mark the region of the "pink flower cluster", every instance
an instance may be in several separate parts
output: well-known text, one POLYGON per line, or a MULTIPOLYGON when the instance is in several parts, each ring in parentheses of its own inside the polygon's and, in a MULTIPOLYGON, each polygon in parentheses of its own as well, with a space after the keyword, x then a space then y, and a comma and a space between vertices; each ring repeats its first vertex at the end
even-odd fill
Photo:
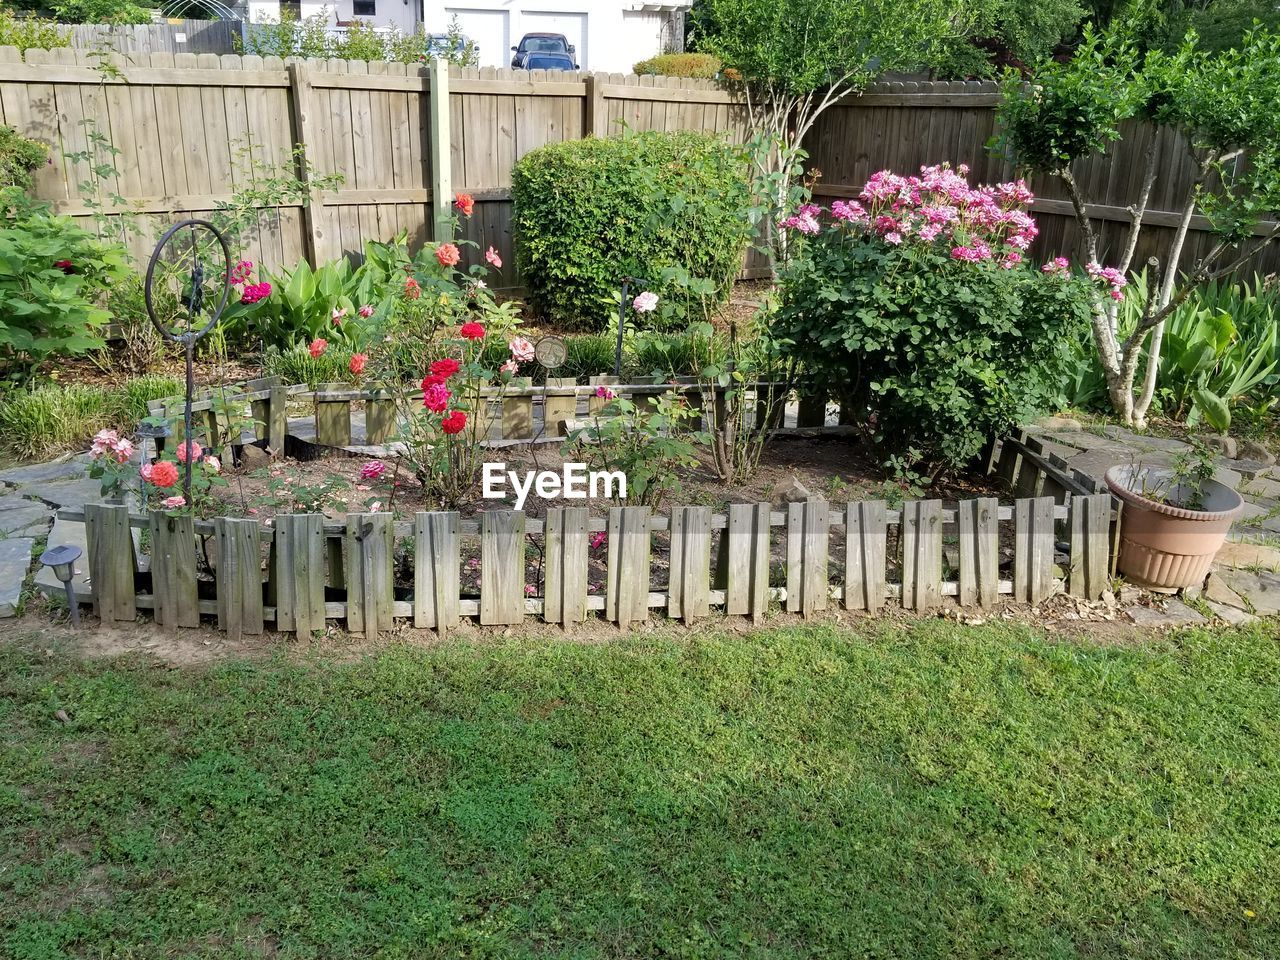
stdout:
MULTIPOLYGON (((895 246, 914 240, 925 243, 941 242, 948 245, 953 259, 969 262, 993 261, 1006 269, 1023 261, 1025 252, 1039 232, 1026 207, 1034 197, 1023 180, 973 187, 966 178, 969 171, 965 164, 953 169, 949 164, 922 167, 918 176, 900 176, 884 169, 872 176, 863 187, 857 200, 835 200, 828 211, 833 226, 854 227, 895 246)), ((805 203, 793 215, 781 221, 780 227, 811 235, 822 230, 820 206, 805 203)))
POLYGON ((1127 285, 1127 281, 1121 271, 1115 268, 1105 268, 1094 261, 1086 265, 1086 272, 1089 277, 1109 288, 1108 294, 1114 301, 1122 301, 1124 297, 1123 288, 1127 285))
POLYGON ((134 452, 134 445, 130 439, 120 437, 116 430, 107 429, 98 432, 94 437, 90 452, 90 458, 96 460, 108 458, 118 463, 124 463, 128 461, 134 452))
POLYGON ((251 278, 254 265, 252 261, 242 260, 232 269, 227 278, 230 284, 234 286, 243 286, 240 302, 246 305, 252 305, 270 296, 272 289, 270 282, 248 283, 251 278))

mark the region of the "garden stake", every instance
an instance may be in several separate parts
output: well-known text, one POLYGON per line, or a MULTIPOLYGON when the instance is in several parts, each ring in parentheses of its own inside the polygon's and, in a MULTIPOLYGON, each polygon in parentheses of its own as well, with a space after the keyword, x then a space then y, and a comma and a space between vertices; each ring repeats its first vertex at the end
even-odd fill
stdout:
POLYGON ((620 377, 625 326, 626 320, 628 287, 633 278, 623 277, 621 281, 621 290, 615 358, 614 377, 620 377))
POLYGON ((194 352, 196 343, 216 325, 225 309, 231 286, 232 265, 228 244, 221 232, 208 221, 189 219, 177 223, 164 233, 153 250, 146 273, 144 291, 146 309, 153 324, 163 338, 183 345, 185 356, 186 387, 184 413, 184 438, 177 450, 186 449, 183 494, 186 505, 191 506, 191 478, 195 457, 191 456, 192 409, 194 386, 194 352), (171 241, 180 244, 179 233, 187 231, 191 247, 192 262, 188 294, 186 299, 187 321, 184 329, 165 327, 156 315, 153 299, 153 290, 156 268, 171 241), (205 269, 196 237, 198 229, 210 231, 216 239, 223 255, 224 268, 221 274, 222 294, 217 307, 203 326, 196 326, 198 317, 205 304, 204 293, 205 269))

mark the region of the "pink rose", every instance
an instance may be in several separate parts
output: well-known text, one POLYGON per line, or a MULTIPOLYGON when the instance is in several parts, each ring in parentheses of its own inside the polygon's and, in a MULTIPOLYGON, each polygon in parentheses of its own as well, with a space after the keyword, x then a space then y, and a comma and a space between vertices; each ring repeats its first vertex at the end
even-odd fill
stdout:
POLYGON ((485 259, 494 269, 501 269, 503 262, 500 256, 493 246, 489 246, 485 255, 485 259))
POLYGON ((535 349, 532 343, 527 339, 523 337, 516 337, 509 344, 509 349, 512 357, 516 360, 522 362, 528 362, 533 360, 535 356, 535 349))

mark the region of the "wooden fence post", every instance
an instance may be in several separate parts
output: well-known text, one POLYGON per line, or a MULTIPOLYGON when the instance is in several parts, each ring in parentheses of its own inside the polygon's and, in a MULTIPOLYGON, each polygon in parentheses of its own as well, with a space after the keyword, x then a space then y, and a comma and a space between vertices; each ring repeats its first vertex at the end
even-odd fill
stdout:
POLYGON ((339 447, 351 445, 351 405, 349 399, 334 400, 325 398, 326 391, 347 391, 348 385, 340 383, 319 384, 315 402, 315 432, 316 442, 322 445, 339 447))
POLYGON ((370 392, 365 405, 365 442, 372 445, 381 444, 388 440, 395 432, 396 422, 396 405, 390 390, 386 388, 374 388, 370 392))
POLYGON ((88 557, 94 610, 104 624, 136 619, 135 578, 136 563, 127 507, 123 505, 86 504, 84 508, 88 557))
MULTIPOLYGON (((562 425, 564 421, 575 419, 577 415, 577 396, 545 396, 543 407, 544 436, 559 436, 563 434, 562 425)), ((573 378, 549 378, 546 382, 548 387, 575 387, 577 381, 573 378)))
POLYGON ((609 132, 608 114, 603 91, 603 78, 597 73, 592 73, 585 76, 586 89, 584 123, 584 136, 593 136, 599 138, 607 137, 609 132))
POLYGON ((313 106, 313 95, 308 68, 302 63, 295 62, 288 65, 288 72, 290 80, 290 95, 293 102, 293 149, 298 165, 298 177, 307 189, 307 201, 302 208, 304 252, 313 267, 319 266, 318 253, 323 234, 316 222, 311 202, 312 153, 319 141, 316 130, 316 119, 313 106))
MULTIPOLYGON (((529 439, 533 437, 532 396, 527 394, 512 396, 505 396, 502 402, 502 439, 529 439)), ((533 383, 530 377, 517 377, 510 381, 509 387, 516 389, 529 389, 533 383)))
POLYGON ((998 594, 998 567, 999 553, 998 512, 999 506, 997 498, 981 498, 958 502, 957 506, 959 533, 959 605, 964 606, 977 604, 988 608, 996 603, 998 594))
POLYGON ((167 627, 200 627, 200 618, 196 573, 197 572, 194 521, 190 515, 169 516, 162 511, 152 510, 150 514, 150 522, 152 591, 154 600, 154 616, 157 623, 167 627))
POLYGON ((449 63, 443 58, 435 58, 430 63, 429 125, 431 180, 430 202, 433 206, 433 237, 437 242, 452 239, 452 208, 453 192, 451 178, 451 128, 449 94, 449 63))

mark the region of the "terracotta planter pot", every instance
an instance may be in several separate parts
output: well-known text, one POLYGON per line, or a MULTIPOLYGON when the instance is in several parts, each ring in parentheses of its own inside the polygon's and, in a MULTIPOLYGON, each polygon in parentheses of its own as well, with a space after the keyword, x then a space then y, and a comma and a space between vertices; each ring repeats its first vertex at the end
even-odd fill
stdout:
MULTIPOLYGON (((1223 484, 1209 479, 1203 488, 1204 509, 1191 510, 1148 498, 1139 491, 1168 481, 1171 473, 1116 465, 1107 471, 1105 480, 1112 493, 1123 502, 1120 529, 1120 546, 1117 564, 1119 572, 1132 582, 1156 591, 1171 592, 1203 582, 1214 558, 1224 542, 1233 520, 1242 511, 1243 501, 1238 492, 1223 484)), ((1185 493, 1179 486, 1166 491, 1171 498, 1178 499, 1185 493)))

